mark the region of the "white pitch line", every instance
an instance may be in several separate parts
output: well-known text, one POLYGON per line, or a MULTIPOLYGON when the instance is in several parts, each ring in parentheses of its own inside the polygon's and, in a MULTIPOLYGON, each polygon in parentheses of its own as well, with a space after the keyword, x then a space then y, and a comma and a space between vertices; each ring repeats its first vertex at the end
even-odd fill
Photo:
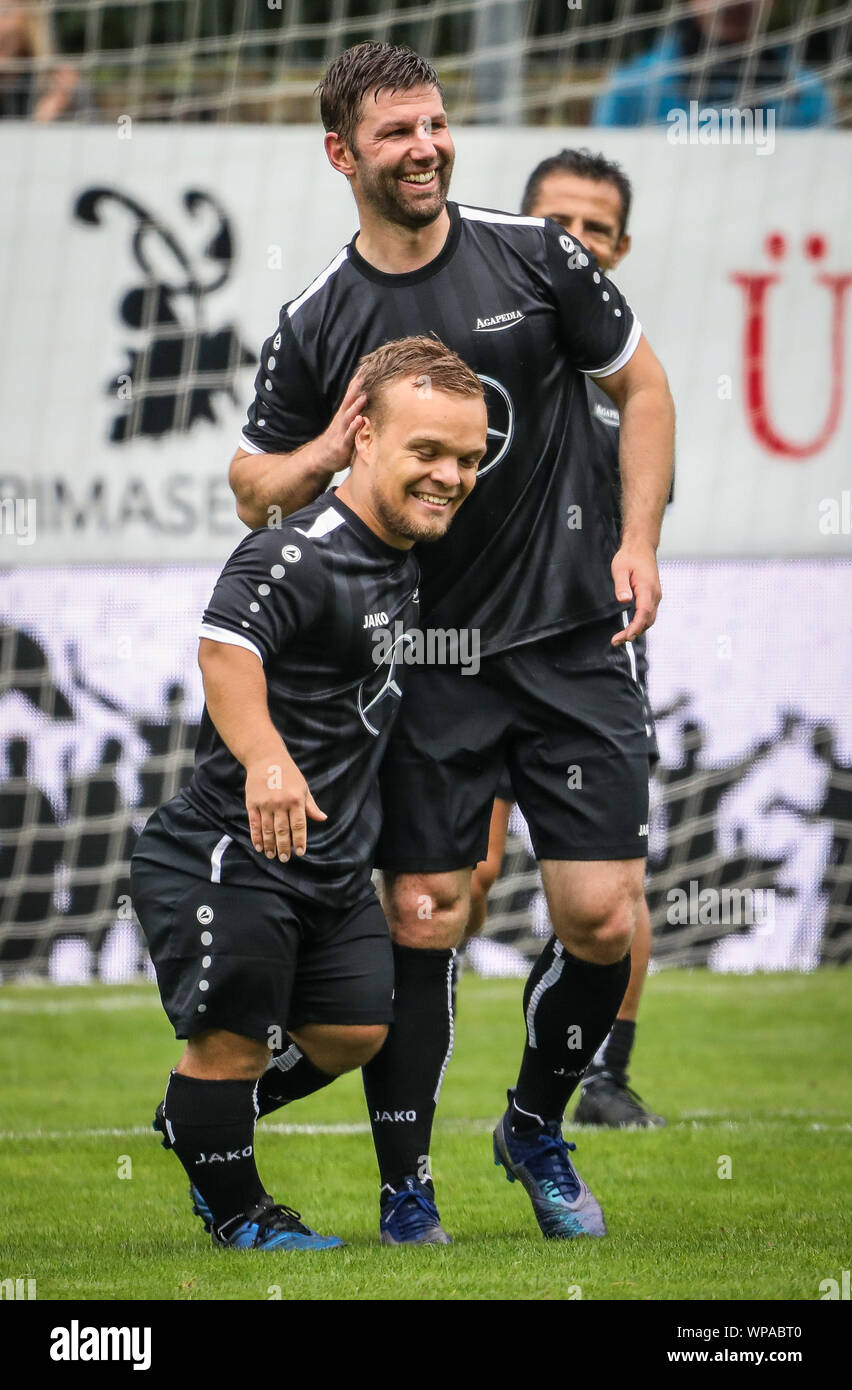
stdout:
POLYGON ((0 999, 0 1013, 13 1014, 52 1014, 83 1013, 87 1011, 117 1012, 160 1007, 160 1002, 156 992, 149 995, 119 996, 112 998, 105 997, 88 999, 29 1001, 0 999))
MULTIPOLYGON (((33 1141, 39 1140, 56 1141, 102 1137, 123 1138, 150 1135, 152 1139, 157 1138, 152 1126, 136 1126, 124 1128, 112 1128, 108 1127, 59 1130, 40 1129, 9 1131, 0 1131, 0 1142, 33 1141)), ((288 1136, 321 1136, 366 1135, 371 1132, 369 1123, 305 1124, 270 1123, 262 1125, 259 1132, 288 1136)), ((461 1132, 478 1133, 491 1132, 494 1120, 448 1120, 440 1126, 444 1131, 456 1130, 461 1132)))
POLYGON ((129 1128, 97 1128, 66 1130, 48 1130, 42 1129, 11 1131, 0 1131, 0 1142, 47 1140, 51 1141, 86 1138, 113 1137, 123 1138, 148 1134, 155 1135, 151 1126, 138 1126, 129 1128))
POLYGON ((823 1121, 840 1120, 839 1116, 810 1111, 806 1109, 774 1111, 770 1114, 759 1117, 752 1117, 748 1113, 706 1109, 693 1109, 681 1112, 681 1122, 734 1120, 745 1123, 772 1123, 790 1120, 823 1121))
MULTIPOLYGON (((54 1141, 105 1137, 124 1138, 149 1135, 153 1139, 157 1137, 151 1125, 122 1128, 112 1127, 59 1130, 38 1129, 11 1131, 0 1131, 0 1142, 33 1141, 39 1140, 54 1141)), ((368 1123, 336 1124, 277 1124, 263 1125, 261 1132, 285 1135, 325 1136, 370 1134, 370 1127, 368 1123)))
MULTIPOLYGON (((46 1140, 50 1141, 104 1137, 125 1138, 148 1135, 153 1139, 158 1138, 152 1125, 123 1128, 93 1128, 62 1130, 42 1130, 0 1131, 0 1142, 46 1140)), ((278 1125, 263 1126, 264 1132, 297 1135, 330 1135, 365 1134, 370 1133, 370 1126, 366 1124, 298 1125, 278 1125)))
MULTIPOLYGON (((0 1142, 64 1141, 93 1138, 127 1138, 145 1136, 158 1138, 150 1125, 122 1128, 91 1128, 60 1130, 37 1129, 0 1132, 0 1142)), ((284 1136, 335 1136, 368 1135, 371 1127, 366 1123, 308 1124, 271 1123, 262 1125, 259 1132, 284 1136)), ((684 1119, 669 1126, 670 1131, 716 1126, 727 1129, 756 1128, 789 1122, 789 1114, 757 1120, 725 1117, 711 1117, 684 1119)), ((489 1134, 493 1127, 495 1120, 450 1119, 436 1122, 436 1129, 445 1133, 489 1134)), ((852 1131, 852 1123, 828 1121, 802 1116, 810 1120, 806 1128, 813 1131, 852 1131)), ((597 1126, 572 1125, 565 1128, 569 1131, 578 1130, 587 1135, 600 1132, 597 1126)), ((660 1141, 664 1142, 665 1130, 655 1131, 660 1141)), ((640 1126, 631 1126, 630 1132, 638 1130, 640 1126)))
MULTIPOLYGON (((670 1127, 677 1130, 690 1129, 697 1130, 716 1127, 728 1130, 742 1131, 746 1132, 751 1129, 768 1128, 775 1125, 792 1123, 789 1116, 765 1117, 756 1120, 749 1117, 726 1118, 720 1117, 713 1119, 693 1119, 681 1121, 670 1127)), ((830 1131, 847 1132, 852 1131, 852 1123, 811 1121, 804 1126, 810 1131, 830 1131)))

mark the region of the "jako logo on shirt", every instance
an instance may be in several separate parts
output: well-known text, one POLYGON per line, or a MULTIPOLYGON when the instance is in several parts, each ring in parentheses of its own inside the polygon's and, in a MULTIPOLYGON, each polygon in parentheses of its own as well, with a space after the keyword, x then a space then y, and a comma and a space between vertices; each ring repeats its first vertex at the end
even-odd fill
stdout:
POLYGON ((149 1370, 151 1365, 151 1327, 104 1327, 80 1326, 79 1320, 72 1320, 70 1327, 54 1327, 51 1332, 50 1358, 55 1361, 132 1361, 134 1370, 149 1370))
POLYGON ((388 615, 384 612, 378 612, 364 615, 363 629, 368 629, 387 626, 388 620, 388 615))
POLYGON ((575 244, 568 235, 562 235, 559 239, 559 245, 565 251, 568 256, 568 266, 570 269, 583 268, 589 266, 589 257, 580 249, 575 244))

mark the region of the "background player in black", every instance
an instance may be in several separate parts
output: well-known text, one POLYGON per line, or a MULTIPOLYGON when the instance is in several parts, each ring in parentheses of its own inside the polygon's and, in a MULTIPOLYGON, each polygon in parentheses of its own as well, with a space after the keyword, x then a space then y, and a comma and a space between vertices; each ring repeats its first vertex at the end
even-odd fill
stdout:
POLYGON ((319 1236, 266 1194, 255 1167, 256 1084, 269 1059, 269 1047, 286 1039, 320 1084, 366 1061, 381 1046, 391 1014, 393 975, 389 933, 370 879, 379 821, 378 768, 400 701, 404 667, 396 651, 377 660, 376 632, 409 630, 418 618, 418 569, 412 543, 442 536, 473 485, 486 440, 486 410, 478 377, 434 339, 410 339, 381 348, 361 364, 366 409, 354 441, 352 471, 341 487, 302 509, 282 528, 265 528, 248 535, 226 564, 204 616, 200 656, 206 699, 193 776, 187 788, 153 815, 140 838, 132 863, 133 898, 155 964, 163 1005, 186 1049, 170 1078, 156 1124, 190 1176, 193 1197, 217 1244, 256 1249, 323 1248, 341 1241, 319 1236))
MULTIPOLYGON (((529 177, 521 202, 521 213, 553 218, 594 253, 599 267, 609 275, 629 252, 631 243, 628 225, 632 199, 631 183, 619 165, 585 149, 565 149, 539 163, 529 177)), ((630 980, 613 1027, 582 1078, 582 1095, 574 1117, 577 1122, 620 1127, 628 1125, 655 1127, 666 1122, 646 1108, 627 1083, 627 1070, 635 1038, 637 1014, 651 954, 652 934, 647 900, 644 896, 638 910, 631 950, 630 980)), ((491 821, 488 856, 473 872, 472 909, 464 940, 481 930, 486 920, 488 894, 500 871, 512 802, 511 787, 504 786, 495 802, 491 821)), ((587 385, 591 413, 604 474, 612 477, 615 530, 620 533, 620 477, 618 461, 618 415, 610 400, 591 380, 587 385)), ((646 689, 645 635, 641 634, 634 639, 633 648, 642 685, 646 689)), ((649 755, 652 767, 659 757, 649 711, 649 755)))
POLYGON ((353 370, 361 353, 398 333, 434 330, 480 374, 489 392, 491 442, 475 493, 449 538, 422 552, 422 610, 434 626, 479 630, 483 668, 473 682, 437 667, 415 672, 383 771, 384 829, 379 853, 395 945, 397 1003, 393 1033, 364 1075, 386 1200, 410 1184, 413 1200, 433 1201, 427 1159, 432 1116, 451 1047, 448 982, 452 953, 468 919, 471 866, 486 853, 489 816, 500 768, 507 763, 536 847, 559 949, 559 970, 542 959, 528 983, 538 1026, 526 1045, 518 1092, 500 1129, 501 1160, 523 1179, 540 1157, 559 1201, 548 1201, 542 1228, 564 1237, 602 1228, 599 1208, 574 1173, 558 1128, 565 1103, 615 1017, 627 983, 629 945, 642 892, 647 829, 647 745, 640 697, 623 644, 652 623, 660 594, 655 554, 671 470, 673 411, 664 374, 623 295, 598 270, 592 255, 555 223, 446 203, 453 151, 436 75, 425 61, 406 49, 364 43, 336 58, 320 84, 327 156, 349 182, 358 206, 360 232, 302 294, 284 309, 263 353, 248 424, 230 472, 241 516, 256 526, 275 508, 311 498, 346 461, 346 442, 362 408, 353 370), (597 473, 583 373, 599 378, 620 412, 624 524, 620 546, 613 556, 611 509, 597 473), (585 768, 582 799, 565 783, 565 770, 579 755, 585 768), (566 1056, 567 1024, 580 1031, 583 1046, 566 1056), (636 617, 620 621, 632 601, 636 617))

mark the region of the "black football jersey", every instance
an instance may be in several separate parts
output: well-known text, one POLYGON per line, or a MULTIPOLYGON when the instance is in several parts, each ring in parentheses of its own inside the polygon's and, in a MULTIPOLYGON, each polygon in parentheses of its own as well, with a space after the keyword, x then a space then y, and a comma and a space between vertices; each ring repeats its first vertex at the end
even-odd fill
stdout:
POLYGON ((381 822, 378 770, 400 701, 404 677, 404 658, 398 660, 400 633, 417 624, 419 567, 413 553, 384 544, 331 490, 290 517, 280 529, 264 528, 248 534, 226 563, 203 617, 200 636, 252 650, 263 663, 271 718, 327 820, 307 822, 307 852, 284 863, 253 850, 244 798, 245 772, 220 737, 205 706, 196 750, 195 769, 185 793, 194 807, 246 849, 257 867, 309 897, 342 903, 364 891, 381 822))
POLYGON ((484 382, 489 418, 489 446, 472 493, 443 540, 418 548, 424 621, 437 628, 479 628, 481 655, 488 655, 619 611, 610 573, 613 544, 611 485, 603 490, 584 378, 603 378, 626 364, 638 344, 642 329, 619 289, 598 270, 594 256, 553 221, 447 203, 451 228, 440 255, 414 272, 392 275, 376 270, 359 255, 355 238, 302 294, 282 308, 277 329, 264 345, 253 404, 240 443, 249 453, 291 452, 326 429, 362 356, 390 340, 433 332, 464 359, 484 382))

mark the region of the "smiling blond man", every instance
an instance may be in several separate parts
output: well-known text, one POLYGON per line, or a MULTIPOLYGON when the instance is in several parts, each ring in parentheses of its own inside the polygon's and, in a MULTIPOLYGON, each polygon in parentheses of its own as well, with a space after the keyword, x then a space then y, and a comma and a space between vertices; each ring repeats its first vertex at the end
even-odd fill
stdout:
POLYGON ((378 772, 400 703, 405 672, 392 651, 376 657, 377 624, 409 630, 419 620, 419 569, 412 546, 441 539, 473 487, 486 443, 486 410, 478 377, 436 339, 417 338, 388 343, 360 362, 363 408, 353 435, 350 472, 343 484, 292 515, 284 526, 256 529, 237 547, 218 580, 201 625, 200 660, 206 698, 192 779, 186 789, 153 814, 141 836, 132 859, 132 898, 147 939, 165 1011, 186 1048, 172 1073, 154 1123, 190 1178, 192 1202, 218 1246, 265 1251, 324 1249, 341 1245, 340 1238, 320 1236, 265 1191, 253 1156, 258 1084, 275 1046, 312 1089, 369 1060, 383 1043, 392 1014, 393 962, 388 928, 370 878, 381 817, 378 772))

